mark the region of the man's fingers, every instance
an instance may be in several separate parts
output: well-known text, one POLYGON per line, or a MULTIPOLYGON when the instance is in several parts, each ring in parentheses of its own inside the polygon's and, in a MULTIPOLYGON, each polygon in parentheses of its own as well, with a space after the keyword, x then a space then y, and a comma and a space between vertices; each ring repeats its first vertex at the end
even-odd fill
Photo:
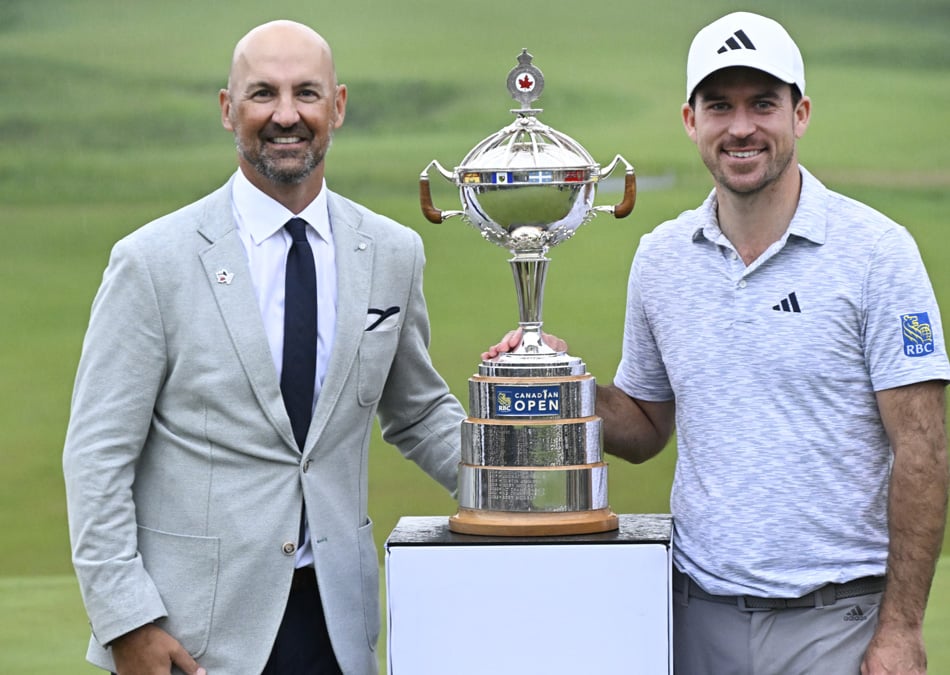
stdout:
MULTIPOLYGON (((491 360, 503 353, 507 353, 517 348, 521 343, 523 335, 523 330, 520 328, 507 332, 500 342, 492 346, 485 352, 481 354, 482 360, 491 360)), ((542 338, 545 344, 553 350, 560 353, 566 353, 568 350, 568 346, 565 340, 550 334, 542 333, 542 338)))
POLYGON ((125 673, 169 673, 169 665, 175 665, 188 675, 207 675, 206 670, 202 668, 176 639, 154 624, 146 624, 114 640, 112 644, 112 649, 117 671, 121 675, 125 673))
POLYGON ((553 335, 542 333, 542 338, 547 346, 560 353, 566 353, 568 350, 568 346, 565 340, 553 335))
POLYGON ((198 664, 182 646, 179 643, 177 648, 171 654, 172 663, 188 675, 207 675, 207 671, 198 664))
POLYGON ((518 347, 521 341, 522 331, 520 328, 507 332, 500 342, 492 346, 485 352, 481 354, 482 360, 490 360, 496 357, 500 354, 509 352, 518 347))

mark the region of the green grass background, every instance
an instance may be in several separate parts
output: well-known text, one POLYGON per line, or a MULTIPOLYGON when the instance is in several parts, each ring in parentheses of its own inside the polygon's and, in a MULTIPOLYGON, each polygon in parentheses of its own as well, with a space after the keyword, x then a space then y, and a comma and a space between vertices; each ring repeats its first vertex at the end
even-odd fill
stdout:
MULTIPOLYGON (((512 120, 505 79, 522 47, 528 48, 546 77, 542 121, 577 139, 603 164, 619 152, 636 165, 644 187, 633 215, 622 221, 601 215, 570 241, 552 250, 545 306, 545 327, 566 338, 600 381, 609 382, 618 363, 627 270, 639 237, 656 224, 702 201, 711 183, 679 121, 686 49, 695 30, 727 11, 751 8, 783 21, 804 51, 814 119, 800 146, 802 161, 828 185, 869 203, 906 225, 918 240, 947 318, 950 313, 950 245, 944 230, 950 199, 950 140, 945 132, 950 101, 950 4, 945 0, 764 0, 758 2, 605 0, 588 3, 549 1, 289 1, 0 0, 0 377, 0 673, 91 673, 82 660, 87 627, 70 567, 60 460, 72 381, 91 302, 113 241, 148 220, 187 203, 223 183, 235 166, 232 140, 220 126, 217 102, 235 40, 259 22, 282 17, 305 21, 333 43, 340 79, 350 86, 348 115, 328 159, 330 186, 415 228, 425 238, 428 260, 425 284, 433 328, 432 358, 463 401, 481 350, 516 322, 517 311, 506 251, 485 243, 457 218, 436 227, 422 218, 416 198, 418 174, 432 158, 451 168, 479 141, 512 120), (663 177, 670 186, 651 191, 649 177, 663 177)), ((419 471, 377 440, 373 447, 371 508, 380 545, 401 515, 452 514, 456 505, 419 471)), ((610 499, 617 512, 665 512, 675 456, 673 447, 645 466, 610 463, 610 499)), ((950 672, 950 564, 943 558, 926 624, 933 673, 950 672)), ((456 190, 434 175, 433 192, 437 207, 458 208, 456 190)), ((617 201, 620 195, 600 193, 598 203, 617 201)))

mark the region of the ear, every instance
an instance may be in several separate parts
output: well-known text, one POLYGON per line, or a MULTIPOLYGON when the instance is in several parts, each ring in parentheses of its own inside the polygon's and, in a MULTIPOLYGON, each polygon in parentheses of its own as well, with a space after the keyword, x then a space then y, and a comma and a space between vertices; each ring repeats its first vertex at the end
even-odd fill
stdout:
POLYGON ((811 108, 811 101, 809 97, 803 96, 799 102, 794 112, 794 129, 796 138, 802 138, 810 122, 811 108))
POLYGON ((234 131, 230 118, 231 101, 229 93, 227 89, 221 89, 219 92, 219 104, 221 111, 221 121, 224 128, 229 131, 234 131))
POLYGON ((695 116, 695 110, 688 102, 683 104, 681 111, 684 128, 689 138, 695 143, 696 141, 695 116))
POLYGON ((335 110, 335 117, 333 121, 334 127, 336 129, 342 126, 345 116, 347 96, 347 87, 343 83, 337 86, 334 104, 335 110))

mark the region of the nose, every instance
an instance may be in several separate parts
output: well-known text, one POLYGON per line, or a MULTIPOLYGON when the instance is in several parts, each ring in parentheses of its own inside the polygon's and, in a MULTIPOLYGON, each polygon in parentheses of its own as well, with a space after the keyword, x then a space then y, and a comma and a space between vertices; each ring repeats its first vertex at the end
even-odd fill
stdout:
POLYGON ((740 107, 735 109, 730 121, 729 130, 730 134, 737 138, 745 138, 751 135, 755 132, 756 127, 753 119, 749 112, 740 107))
POLYGON ((276 106, 272 114, 272 121, 276 124, 283 127, 290 127, 297 123, 300 118, 300 114, 296 107, 296 103, 294 97, 289 95, 282 95, 277 99, 276 106))

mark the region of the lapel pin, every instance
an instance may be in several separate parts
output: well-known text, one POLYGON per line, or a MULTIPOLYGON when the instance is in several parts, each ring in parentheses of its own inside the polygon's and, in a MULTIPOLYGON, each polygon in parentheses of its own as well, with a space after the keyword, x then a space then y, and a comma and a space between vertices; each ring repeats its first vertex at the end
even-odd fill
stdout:
POLYGON ((358 245, 358 250, 362 251, 366 250, 367 246, 366 243, 362 242, 361 241, 358 245))
POLYGON ((216 279, 219 284, 223 284, 230 285, 234 277, 234 274, 226 269, 222 268, 216 272, 216 279))

